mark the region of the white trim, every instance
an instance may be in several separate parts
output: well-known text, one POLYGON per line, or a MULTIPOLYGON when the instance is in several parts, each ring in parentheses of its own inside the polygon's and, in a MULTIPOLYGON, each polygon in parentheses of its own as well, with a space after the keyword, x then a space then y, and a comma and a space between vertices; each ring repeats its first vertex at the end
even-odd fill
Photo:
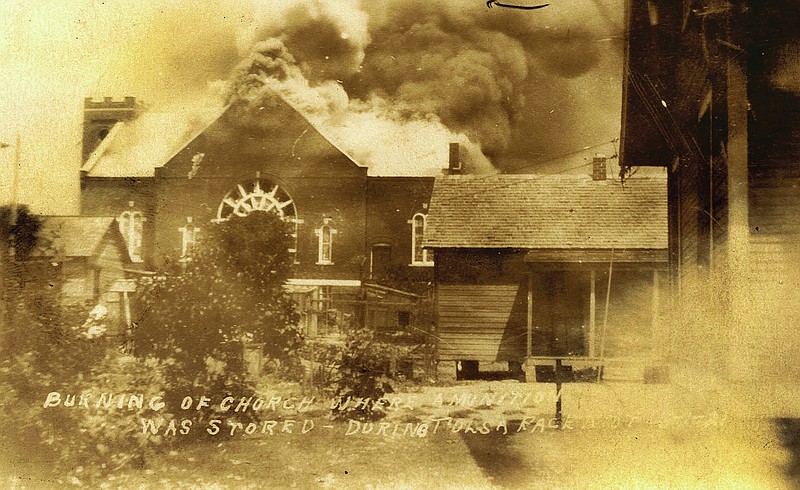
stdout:
POLYGON ((431 254, 428 249, 422 247, 427 229, 427 215, 422 213, 415 213, 408 222, 411 224, 411 236, 412 240, 411 255, 411 261, 410 266, 421 267, 431 267, 434 265, 434 261, 428 258, 431 254), (416 226, 417 217, 422 218, 423 231, 421 237, 417 237, 416 226), (422 260, 420 261, 416 260, 416 255, 417 241, 419 240, 422 251, 422 260))
POLYGON ((305 286, 333 286, 356 287, 360 287, 362 284, 360 280, 334 279, 303 279, 293 278, 287 280, 286 285, 305 286))
POLYGON ((315 229, 315 233, 318 238, 318 259, 315 265, 333 265, 333 247, 334 237, 337 233, 337 230, 333 228, 333 220, 327 217, 323 219, 323 223, 321 227, 315 229), (329 253, 329 259, 324 259, 324 245, 325 231, 326 227, 328 231, 329 241, 328 245, 329 253))
MULTIPOLYGON (((131 262, 138 263, 143 262, 144 242, 143 244, 144 226, 145 218, 142 212, 137 210, 125 210, 116 217, 119 230, 123 237, 126 245, 131 262), (138 235, 136 232, 136 219, 138 217, 141 225, 138 235), (139 253, 135 254, 137 247, 139 253), (122 222, 127 219, 127 223, 122 222)), ((132 206, 133 202, 128 203, 132 206)))

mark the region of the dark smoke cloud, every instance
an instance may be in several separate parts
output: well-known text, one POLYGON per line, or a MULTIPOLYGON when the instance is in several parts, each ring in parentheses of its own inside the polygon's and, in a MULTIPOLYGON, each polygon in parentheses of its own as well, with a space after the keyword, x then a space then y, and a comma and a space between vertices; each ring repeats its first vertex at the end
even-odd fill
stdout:
POLYGON ((341 80, 351 77, 360 70, 365 48, 369 41, 367 13, 360 8, 358 0, 335 0, 331 1, 315 0, 302 0, 294 2, 265 2, 263 10, 256 13, 253 22, 244 37, 244 44, 254 44, 266 39, 277 38, 289 48, 306 78, 314 84, 330 80, 341 80))
POLYGON ((358 162, 369 166, 372 173, 379 175, 438 175, 447 161, 448 144, 457 140, 466 147, 465 163, 475 174, 491 170, 491 166, 478 147, 464 136, 451 131, 431 112, 400 112, 396 105, 374 95, 365 100, 351 100, 340 83, 334 81, 312 82, 306 77, 297 61, 279 38, 270 38, 255 45, 252 52, 237 68, 228 85, 226 100, 237 113, 236 121, 243 127, 273 129, 282 122, 262 115, 269 114, 277 101, 275 94, 279 95, 316 124, 317 128, 337 143, 358 162))
MULTIPOLYGON (((316 111, 329 124, 338 119, 354 124, 357 118, 342 115, 348 111, 361 114, 377 111, 376 117, 396 122, 432 119, 480 145, 483 152, 502 166, 513 167, 520 163, 615 138, 618 128, 621 66, 621 2, 597 0, 595 9, 591 4, 555 1, 548 8, 534 13, 485 8, 485 4, 459 1, 387 0, 373 2, 308 0, 289 4, 275 11, 275 4, 256 15, 248 34, 256 53, 263 51, 265 39, 279 40, 283 51, 268 55, 291 65, 293 85, 301 93, 328 100, 324 103, 298 103, 316 111), (613 19, 613 11, 619 11, 619 23, 613 19), (328 107, 320 113, 320 105, 328 107)), ((274 68, 262 62, 257 69, 264 76, 274 68)), ((242 83, 240 69, 236 84, 242 83)))
POLYGON ((571 25, 566 15, 553 26, 539 24, 540 14, 521 15, 517 12, 491 12, 459 2, 385 1, 382 9, 371 16, 370 34, 373 40, 367 49, 363 69, 352 85, 358 95, 377 90, 401 104, 434 112, 447 124, 479 140, 487 153, 496 155, 507 150, 512 138, 513 129, 526 109, 526 94, 551 100, 550 91, 560 78, 573 78, 589 71, 599 59, 595 41, 603 34, 581 24, 571 25), (523 89, 529 79, 541 81, 538 91, 528 92, 523 89))

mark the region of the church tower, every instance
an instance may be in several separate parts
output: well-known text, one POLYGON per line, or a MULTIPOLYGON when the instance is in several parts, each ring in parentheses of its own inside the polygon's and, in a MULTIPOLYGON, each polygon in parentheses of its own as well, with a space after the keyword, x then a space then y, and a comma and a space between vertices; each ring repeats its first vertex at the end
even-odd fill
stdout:
POLYGON ((130 120, 136 117, 137 111, 136 98, 128 96, 121 100, 115 100, 109 96, 100 101, 96 101, 92 98, 84 98, 84 104, 82 163, 86 161, 91 154, 108 135, 116 123, 130 120))

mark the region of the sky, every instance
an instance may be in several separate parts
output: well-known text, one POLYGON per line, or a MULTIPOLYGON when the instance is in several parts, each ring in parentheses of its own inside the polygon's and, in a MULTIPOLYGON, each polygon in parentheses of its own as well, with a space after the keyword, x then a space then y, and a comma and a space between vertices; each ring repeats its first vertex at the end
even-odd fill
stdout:
POLYGON ((0 118, 0 141, 12 145, 0 149, 0 198, 10 201, 16 154, 19 149, 18 201, 43 214, 78 214, 82 98, 135 96, 153 110, 190 113, 197 105, 220 105, 239 95, 242 80, 275 86, 314 122, 338 139, 355 159, 401 174, 417 171, 379 151, 384 137, 417 143, 412 155, 425 154, 425 144, 446 156, 446 143, 457 138, 472 145, 494 171, 552 172, 588 163, 595 151, 613 156, 620 123, 623 13, 623 0, 552 0, 547 8, 533 11, 490 8, 481 0, 300 0, 294 1, 224 0, 186 1, 84 0, 6 1, 0 2, 0 118))

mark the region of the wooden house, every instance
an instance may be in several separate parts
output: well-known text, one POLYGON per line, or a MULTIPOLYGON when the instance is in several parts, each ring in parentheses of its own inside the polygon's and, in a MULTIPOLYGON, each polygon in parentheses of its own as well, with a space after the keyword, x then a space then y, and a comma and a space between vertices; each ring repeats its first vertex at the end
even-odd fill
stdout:
POLYGON ((39 232, 37 246, 31 255, 33 259, 49 262, 50 267, 57 267, 60 274, 61 300, 64 305, 103 306, 107 312, 105 320, 110 335, 123 335, 131 325, 131 297, 136 288, 132 275, 131 264, 128 250, 114 217, 44 216, 40 218, 42 226, 39 232))
POLYGON ((425 246, 435 251, 435 294, 439 361, 454 361, 464 371, 476 371, 479 363, 507 362, 512 370, 524 365, 554 364, 557 359, 576 365, 601 365, 609 358, 645 361, 660 356, 655 350, 654 336, 660 335, 661 306, 659 292, 667 262, 666 179, 655 177, 630 179, 624 183, 606 178, 605 158, 597 157, 594 163, 594 177, 579 175, 502 175, 482 176, 450 175, 437 178, 432 195, 425 246))

